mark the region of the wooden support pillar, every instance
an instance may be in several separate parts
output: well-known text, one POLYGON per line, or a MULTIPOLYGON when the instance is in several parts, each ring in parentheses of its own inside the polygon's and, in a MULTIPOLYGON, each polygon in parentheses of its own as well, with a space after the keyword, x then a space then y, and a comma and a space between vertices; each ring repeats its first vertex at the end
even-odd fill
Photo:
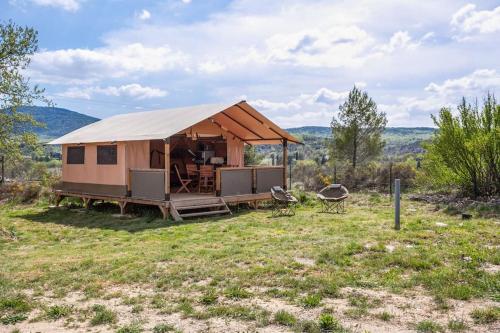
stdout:
POLYGON ((288 143, 287 139, 283 139, 283 144, 282 142, 283 148, 283 159, 282 157, 283 163, 282 161, 283 167, 283 187, 286 191, 287 189, 287 181, 288 177, 287 173, 288 153, 288 143))
POLYGON ((120 209, 120 215, 125 215, 125 211, 127 203, 127 201, 118 201, 118 202, 120 209))
POLYGON ((165 169, 165 200, 168 201, 170 200, 170 138, 166 138, 165 140, 164 138, 164 143, 165 169))
POLYGON ((95 200, 89 197, 82 197, 83 202, 84 206, 84 208, 89 209, 91 209, 95 200))
POLYGON ((165 207, 167 206, 162 205, 158 205, 159 209, 160 209, 162 214, 163 220, 166 220, 168 217, 169 212, 169 208, 165 207))
POLYGON ((131 186, 132 176, 132 172, 129 168, 128 171, 127 178, 128 176, 127 183, 127 195, 129 198, 132 194, 131 186))
POLYGON ((59 206, 61 202, 65 197, 65 196, 58 194, 56 194, 55 202, 55 206, 58 207, 59 207, 59 206))

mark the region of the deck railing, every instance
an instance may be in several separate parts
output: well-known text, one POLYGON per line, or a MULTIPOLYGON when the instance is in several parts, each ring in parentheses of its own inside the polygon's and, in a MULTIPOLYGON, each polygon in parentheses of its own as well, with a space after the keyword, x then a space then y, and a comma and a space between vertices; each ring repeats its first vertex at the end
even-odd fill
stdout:
MULTIPOLYGON (((283 166, 252 166, 250 167, 222 167, 216 169, 216 192, 218 196, 248 195, 269 192, 271 187, 276 186, 283 186, 283 166)), ((140 199, 159 200, 165 200, 165 173, 163 169, 129 169, 129 175, 128 190, 131 197, 140 199)))
POLYGON ((227 167, 218 168, 216 172, 216 192, 218 196, 241 195, 269 192, 271 187, 276 186, 283 186, 283 166, 253 166, 251 167, 227 167))
POLYGON ((130 169, 129 174, 129 180, 130 196, 134 198, 146 199, 155 200, 165 200, 165 188, 164 184, 165 180, 165 174, 164 169, 130 169))

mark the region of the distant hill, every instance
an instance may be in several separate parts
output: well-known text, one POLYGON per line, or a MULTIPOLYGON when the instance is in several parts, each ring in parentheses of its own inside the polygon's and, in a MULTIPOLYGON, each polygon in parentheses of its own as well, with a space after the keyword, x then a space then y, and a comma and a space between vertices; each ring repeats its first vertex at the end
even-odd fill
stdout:
POLYGON ((100 119, 76 112, 67 109, 54 107, 25 106, 17 109, 17 111, 22 113, 31 114, 36 121, 43 123, 46 127, 35 127, 31 129, 34 132, 39 136, 42 141, 46 141, 50 139, 56 138, 66 134, 79 128, 95 122, 100 119))
MULTIPOLYGON (((435 129, 428 127, 387 127, 384 133, 384 138, 393 138, 400 137, 405 138, 409 136, 413 137, 416 139, 425 139, 429 137, 434 133, 435 129)), ((329 137, 331 134, 331 127, 313 126, 305 126, 303 127, 291 128, 285 129, 290 133, 296 135, 307 135, 321 137, 329 137)))
MULTIPOLYGON (((384 132, 383 139, 386 143, 383 154, 390 157, 410 153, 422 153, 423 151, 421 145, 423 141, 429 140, 432 135, 435 131, 435 128, 425 127, 416 127, 412 128, 406 127, 387 127, 384 132)), ((330 127, 312 126, 304 126, 306 127, 291 128, 287 129, 288 132, 294 135, 301 137, 306 144, 313 146, 317 150, 326 149, 325 143, 324 139, 331 136, 331 131, 330 127)))

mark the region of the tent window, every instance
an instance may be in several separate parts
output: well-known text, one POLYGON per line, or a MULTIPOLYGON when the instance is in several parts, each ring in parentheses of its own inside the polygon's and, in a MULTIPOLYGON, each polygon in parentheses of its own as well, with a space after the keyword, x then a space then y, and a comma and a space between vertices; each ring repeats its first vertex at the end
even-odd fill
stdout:
POLYGON ((68 147, 67 152, 67 164, 84 164, 85 154, 85 147, 83 146, 77 146, 73 147, 68 147))
POLYGON ((97 164, 112 165, 116 165, 117 163, 117 146, 115 145, 104 145, 100 146, 97 146, 97 164))

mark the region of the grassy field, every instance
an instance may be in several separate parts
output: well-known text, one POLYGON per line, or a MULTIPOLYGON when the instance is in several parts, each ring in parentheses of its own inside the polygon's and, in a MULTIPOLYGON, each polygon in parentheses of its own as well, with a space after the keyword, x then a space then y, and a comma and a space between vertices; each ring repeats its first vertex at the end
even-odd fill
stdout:
POLYGON ((447 214, 431 205, 403 200, 402 209, 402 230, 394 232, 392 210, 389 198, 375 194, 355 194, 348 202, 346 215, 324 214, 314 205, 301 206, 294 217, 271 218, 268 210, 234 210, 234 216, 186 221, 182 223, 164 222, 154 211, 141 217, 117 217, 118 208, 99 204, 92 212, 76 207, 49 208, 46 204, 24 206, 8 204, 0 207, 0 332, 61 332, 65 331, 98 332, 242 332, 459 332, 500 332, 500 258, 499 221, 493 218, 464 220, 447 214))

